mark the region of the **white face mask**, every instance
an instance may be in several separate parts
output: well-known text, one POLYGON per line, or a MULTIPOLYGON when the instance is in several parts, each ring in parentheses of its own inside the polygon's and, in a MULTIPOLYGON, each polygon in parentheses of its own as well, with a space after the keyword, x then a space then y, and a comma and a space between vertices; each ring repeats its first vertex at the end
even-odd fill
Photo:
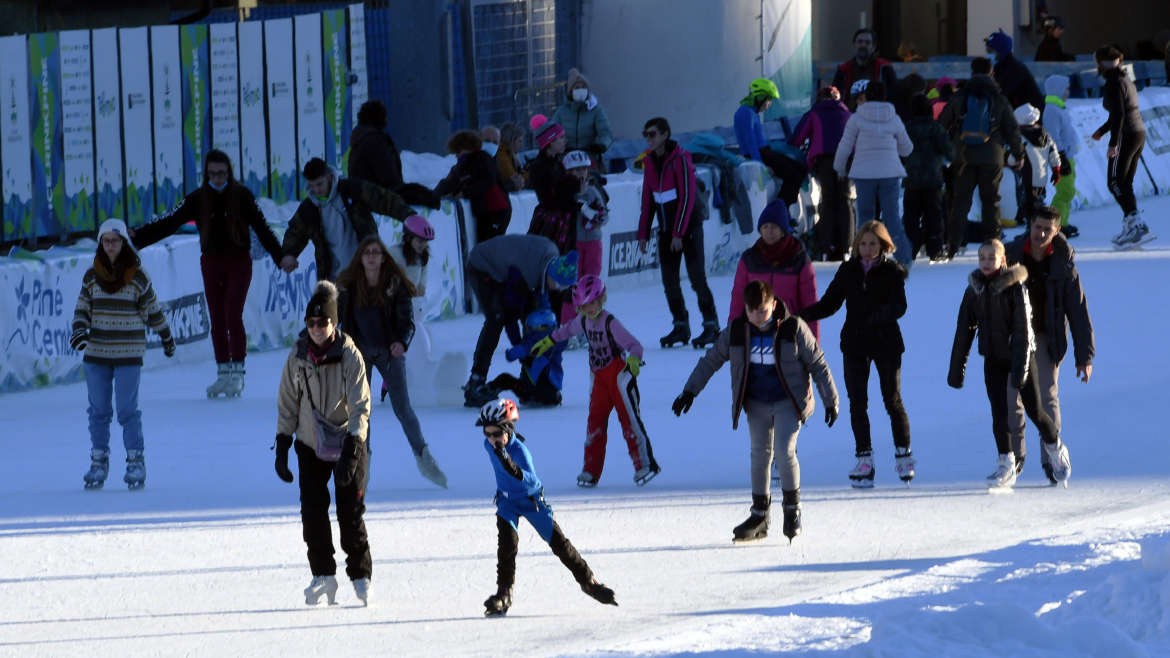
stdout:
POLYGON ((574 101, 580 102, 584 102, 588 97, 588 88, 578 88, 573 90, 572 91, 572 97, 574 101))
POLYGON ((494 143, 490 142, 482 142, 482 149, 491 156, 495 157, 498 150, 498 145, 494 143))
POLYGON ((217 184, 209 180, 208 182, 209 186, 213 188, 215 191, 219 192, 223 191, 226 187, 228 181, 225 179, 221 184, 217 184))

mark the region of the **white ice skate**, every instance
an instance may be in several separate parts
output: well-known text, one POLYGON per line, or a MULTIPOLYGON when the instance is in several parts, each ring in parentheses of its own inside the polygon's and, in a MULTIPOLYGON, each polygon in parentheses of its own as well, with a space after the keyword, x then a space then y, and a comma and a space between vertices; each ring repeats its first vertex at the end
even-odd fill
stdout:
POLYGON ((245 365, 243 361, 229 363, 228 380, 223 392, 226 397, 233 398, 239 398, 244 388, 245 372, 245 365))
POLYGON ((317 605, 323 595, 327 597, 328 602, 331 606, 336 604, 336 593, 338 588, 338 584, 334 576, 315 576, 308 587, 304 591, 306 605, 317 605))
POLYGON ((577 477, 577 486, 583 488, 593 488, 597 486, 597 481, 592 474, 584 471, 577 477))
POLYGON ((369 606, 370 592, 370 578, 359 578, 352 581, 356 597, 361 601, 363 606, 369 606))
POLYGON ((908 485, 914 478, 916 474, 915 470, 916 462, 909 448, 896 448, 896 471, 900 479, 908 485))
POLYGON ((993 479, 989 479, 988 484, 989 490, 1011 491, 1017 477, 1016 471, 1014 453, 1000 454, 997 461, 997 468, 993 479))
POLYGON ((420 454, 415 456, 417 467, 421 475, 433 483, 445 489, 447 488, 447 477, 437 464, 430 452, 428 447, 424 447, 420 454))
POLYGON ((230 379, 230 369, 231 363, 217 363, 217 377, 215 381, 206 388, 207 397, 211 399, 224 394, 228 386, 230 379))
POLYGON ((661 470, 656 466, 649 466, 638 470, 635 474, 634 477, 635 484, 640 487, 644 486, 652 480, 661 470))
POLYGON ((1043 445, 1048 462, 1051 467, 1052 472, 1052 476, 1056 483, 1060 484, 1067 488, 1068 484, 1068 480, 1071 474, 1071 464, 1067 448, 1059 438, 1055 443, 1043 445))
POLYGON ((850 471, 848 476, 851 482, 852 488, 873 488, 874 484, 874 464, 872 455, 867 454, 863 455, 859 455, 857 463, 854 468, 850 471))

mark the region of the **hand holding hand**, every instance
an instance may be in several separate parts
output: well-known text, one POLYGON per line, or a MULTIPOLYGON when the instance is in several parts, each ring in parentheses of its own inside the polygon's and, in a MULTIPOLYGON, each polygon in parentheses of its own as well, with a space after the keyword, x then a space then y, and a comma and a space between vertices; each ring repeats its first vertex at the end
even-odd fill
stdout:
POLYGON ((550 336, 546 336, 534 344, 530 352, 532 356, 539 357, 554 346, 554 342, 550 336))
POLYGON ((298 261, 294 256, 286 255, 280 260, 279 268, 286 273, 291 273, 297 269, 298 265, 298 261))
POLYGON ((685 391, 677 396, 672 405, 672 410, 677 417, 690 411, 695 395, 689 392, 685 391))
POLYGON ((396 358, 399 358, 403 356, 405 352, 405 346, 400 342, 395 342, 391 344, 390 349, 391 355, 396 358))
POLYGON ((286 483, 290 483, 294 481, 294 477, 288 466, 288 454, 293 442, 293 437, 283 434, 277 434, 274 447, 276 452, 275 465, 275 469, 278 477, 286 483))

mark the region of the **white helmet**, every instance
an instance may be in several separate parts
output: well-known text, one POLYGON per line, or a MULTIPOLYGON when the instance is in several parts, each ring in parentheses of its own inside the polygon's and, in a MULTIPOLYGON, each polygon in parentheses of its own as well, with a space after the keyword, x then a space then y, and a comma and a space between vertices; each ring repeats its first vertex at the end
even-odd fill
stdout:
POLYGON ((518 421, 518 407, 513 400, 506 398, 500 398, 486 403, 480 409, 479 417, 476 422, 477 426, 493 425, 510 428, 518 421))
POLYGON ((590 167, 592 164, 591 160, 586 152, 579 150, 574 150, 565 154, 562 160, 562 164, 566 170, 585 167, 590 167))
POLYGON ((1038 122, 1041 116, 1040 110, 1030 104, 1026 103, 1015 109, 1013 115, 1019 125, 1029 125, 1038 122))

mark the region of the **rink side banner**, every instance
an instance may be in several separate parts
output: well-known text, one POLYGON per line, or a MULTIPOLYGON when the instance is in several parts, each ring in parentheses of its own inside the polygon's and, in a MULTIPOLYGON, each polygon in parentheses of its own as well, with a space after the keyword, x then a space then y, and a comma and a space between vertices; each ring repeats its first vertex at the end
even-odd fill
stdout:
POLYGON ((159 214, 168 212, 176 206, 183 197, 184 178, 183 172, 182 102, 179 45, 179 31, 177 26, 151 26, 151 65, 152 71, 155 187, 155 200, 154 213, 159 214))
POLYGON ((236 24, 232 23, 210 24, 210 66, 211 146, 227 154, 232 163, 233 171, 238 180, 242 174, 239 125, 239 82, 237 64, 236 24))
POLYGON ((208 25, 184 25, 179 28, 180 35, 181 87, 182 94, 183 188, 184 195, 190 193, 202 185, 203 169, 203 159, 210 147, 211 140, 209 116, 210 86, 210 70, 208 25))
POLYGON ((106 218, 126 218, 123 182, 123 152, 121 130, 121 105, 119 97, 118 56, 118 38, 116 27, 91 31, 93 75, 92 83, 95 157, 96 209, 96 222, 99 226, 106 218))
POLYGON ((61 91, 64 173, 64 205, 65 229, 68 233, 91 232, 95 230, 94 150, 90 32, 86 29, 60 32, 61 72, 61 91))
POLYGON ((28 56, 27 39, 24 35, 0 37, 0 107, 4 108, 0 114, 0 161, 3 171, 0 187, 3 197, 2 240, 17 240, 33 236, 31 149, 30 137, 28 56))
POLYGON ((63 166, 60 79, 60 60, 59 37, 57 33, 32 34, 28 38, 32 161, 32 193, 35 236, 66 235, 64 220, 64 170, 63 166))
POLYGON ((362 3, 348 5, 349 27, 349 70, 353 77, 351 88, 352 125, 357 125, 357 113, 361 105, 368 100, 368 92, 369 88, 366 53, 366 38, 364 8, 362 3))
POLYGON ((326 127, 325 160, 343 170, 347 170, 345 159, 350 134, 352 129, 350 103, 350 88, 347 82, 347 55, 348 33, 346 28, 345 11, 340 9, 321 13, 323 52, 324 56, 323 81, 326 127))
POLYGON ((297 165, 296 114, 294 91, 294 72, 292 58, 287 55, 293 51, 292 30, 292 19, 285 18, 264 21, 264 36, 267 112, 267 124, 269 139, 269 195, 278 205, 297 198, 299 176, 297 165))
MULTIPOLYGON (((295 86, 297 133, 297 170, 300 171, 308 160, 315 157, 325 158, 326 145, 322 65, 321 19, 319 14, 307 14, 294 17, 295 86)), ((326 159, 331 166, 337 164, 326 159)))
POLYGON ((239 97, 241 158, 241 167, 237 175, 239 179, 257 198, 269 196, 269 180, 268 147, 265 109, 264 52, 263 24, 259 22, 246 22, 238 24, 239 97))
POLYGON ((776 119, 788 115, 801 114, 807 110, 813 97, 812 26, 812 0, 764 0, 762 4, 763 14, 763 37, 762 50, 763 74, 777 84, 780 96, 766 114, 766 119, 776 119))
POLYGON ((121 104, 125 170, 126 220, 131 228, 141 226, 153 212, 155 184, 152 127, 148 27, 119 29, 119 42, 122 100, 121 104))

